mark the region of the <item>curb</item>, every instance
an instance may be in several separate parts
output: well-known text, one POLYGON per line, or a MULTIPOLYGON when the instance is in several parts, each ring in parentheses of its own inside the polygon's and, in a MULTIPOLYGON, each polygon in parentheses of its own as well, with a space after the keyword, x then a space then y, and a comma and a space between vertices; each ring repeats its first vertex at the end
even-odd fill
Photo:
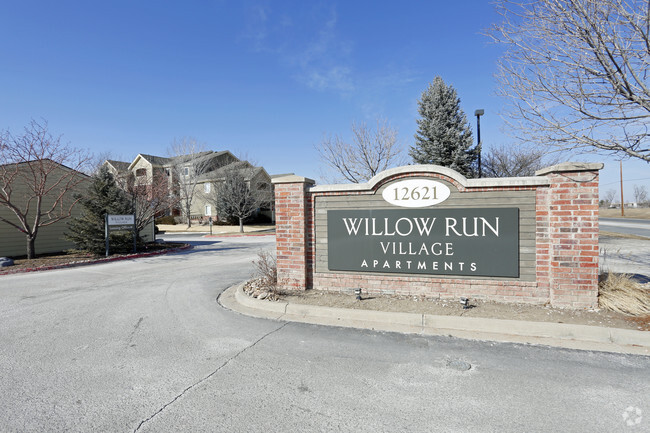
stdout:
POLYGON ((69 268, 88 265, 106 263, 131 259, 155 256, 187 250, 193 247, 189 244, 182 245, 184 246, 164 250, 146 253, 141 253, 104 258, 73 262, 59 265, 45 266, 35 268, 31 268, 12 270, 0 274, 0 277, 7 275, 12 275, 16 274, 34 272, 69 268))
POLYGON ((211 235, 207 232, 167 232, 160 234, 167 235, 200 235, 204 238, 225 237, 238 237, 261 236, 275 236, 275 232, 264 233, 260 232, 246 232, 242 234, 238 233, 215 233, 211 235))
POLYGON ((337 308, 282 302, 271 302, 250 297, 243 292, 244 282, 226 289, 217 300, 227 308, 243 314, 279 320, 326 325, 428 335, 444 335, 476 340, 536 344, 575 349, 646 355, 650 357, 650 332, 624 329, 559 323, 525 321, 437 315, 337 308))
POLYGON ((275 236, 275 232, 271 233, 263 233, 253 232, 251 233, 242 233, 244 234, 239 233, 229 234, 231 233, 213 234, 214 235, 207 234, 203 236, 201 236, 205 238, 222 237, 242 237, 263 236, 275 236))

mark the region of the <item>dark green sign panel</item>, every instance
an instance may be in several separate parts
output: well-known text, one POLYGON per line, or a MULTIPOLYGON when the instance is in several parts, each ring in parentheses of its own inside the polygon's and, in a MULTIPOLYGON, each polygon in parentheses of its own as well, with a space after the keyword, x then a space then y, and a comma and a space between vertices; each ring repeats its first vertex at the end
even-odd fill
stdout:
POLYGON ((327 212, 328 234, 328 266, 330 270, 414 274, 513 277, 519 277, 519 208, 478 208, 474 209, 386 209, 364 210, 331 210, 327 212))

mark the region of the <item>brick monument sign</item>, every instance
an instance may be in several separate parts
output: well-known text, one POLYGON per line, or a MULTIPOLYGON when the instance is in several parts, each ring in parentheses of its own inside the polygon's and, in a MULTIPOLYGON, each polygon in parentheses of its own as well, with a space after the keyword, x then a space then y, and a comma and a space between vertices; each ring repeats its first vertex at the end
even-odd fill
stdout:
POLYGON ((380 173, 364 184, 314 186, 313 180, 297 176, 287 176, 274 179, 275 187, 278 287, 285 290, 314 289, 350 293, 357 287, 367 294, 388 294, 446 298, 466 297, 505 302, 531 303, 578 308, 596 307, 598 288, 598 172, 604 166, 599 163, 563 163, 537 171, 534 177, 468 179, 453 170, 433 165, 418 165, 395 168, 380 173))

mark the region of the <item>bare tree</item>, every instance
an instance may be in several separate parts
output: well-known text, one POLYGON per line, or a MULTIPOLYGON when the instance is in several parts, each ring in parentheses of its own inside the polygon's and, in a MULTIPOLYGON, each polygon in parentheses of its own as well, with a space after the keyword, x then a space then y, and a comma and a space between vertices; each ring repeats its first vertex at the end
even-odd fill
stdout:
POLYGON ((379 172, 391 167, 402 165, 406 163, 406 159, 401 148, 397 142, 397 131, 390 126, 386 120, 379 119, 374 130, 370 128, 364 123, 353 122, 351 126, 352 134, 352 142, 347 142, 337 135, 327 137, 316 147, 321 159, 335 174, 336 181, 342 179, 355 183, 359 183, 367 181, 379 172))
POLYGON ((252 168, 226 168, 224 174, 223 180, 219 182, 208 199, 215 205, 218 217, 224 219, 235 218, 239 221, 240 232, 244 232, 243 225, 243 221, 254 214, 262 205, 270 200, 270 189, 259 190, 256 185, 252 185, 252 168))
POLYGON ((134 174, 130 173, 125 177, 120 179, 116 179, 116 182, 127 195, 131 201, 136 216, 135 221, 137 232, 139 233, 157 216, 168 210, 177 207, 179 200, 179 196, 171 193, 169 182, 165 173, 161 170, 154 170, 153 177, 145 184, 139 184, 134 174))
POLYGON ((24 134, 16 136, 7 131, 0 132, 0 205, 8 208, 15 218, 4 217, 0 215, 0 221, 13 227, 26 235, 28 260, 35 257, 35 242, 40 228, 49 226, 71 216, 72 210, 80 198, 74 196, 78 186, 89 179, 82 172, 86 171, 90 158, 87 153, 63 144, 60 137, 54 137, 48 131, 47 121, 37 122, 33 120, 24 130, 24 134))
POLYGON ((495 40, 507 46, 500 63, 497 77, 500 84, 500 94, 510 100, 511 104, 506 114, 511 125, 523 141, 567 149, 610 153, 622 157, 634 157, 650 162, 650 146, 647 126, 650 120, 650 90, 647 79, 650 60, 650 2, 646 0, 553 0, 525 1, 497 0, 497 10, 504 19, 501 23, 493 26, 489 34, 495 40))
POLYGON ((543 149, 513 145, 515 146, 503 146, 491 148, 483 158, 483 166, 482 170, 485 177, 507 177, 532 176, 538 170, 546 166, 552 165, 558 162, 558 158, 549 156, 543 149))
POLYGON ((634 194, 635 202, 640 205, 642 204, 646 204, 648 201, 648 193, 647 189, 645 185, 640 186, 636 185, 634 185, 634 194))
POLYGON ((191 227, 191 213, 192 205, 197 192, 197 184, 201 175, 213 167, 209 166, 213 161, 208 157, 210 152, 205 150, 205 146, 193 138, 185 137, 179 140, 175 139, 168 152, 172 160, 172 176, 174 184, 173 188, 182 212, 186 219, 188 227, 191 227))
POLYGON ((104 165, 107 160, 115 160, 122 161, 123 159, 122 155, 115 156, 112 151, 102 151, 92 155, 90 160, 88 164, 88 168, 86 173, 90 176, 94 174, 99 172, 100 168, 104 165))
POLYGON ((613 204, 616 198, 616 190, 612 189, 606 191, 603 197, 603 201, 609 205, 611 207, 613 204))

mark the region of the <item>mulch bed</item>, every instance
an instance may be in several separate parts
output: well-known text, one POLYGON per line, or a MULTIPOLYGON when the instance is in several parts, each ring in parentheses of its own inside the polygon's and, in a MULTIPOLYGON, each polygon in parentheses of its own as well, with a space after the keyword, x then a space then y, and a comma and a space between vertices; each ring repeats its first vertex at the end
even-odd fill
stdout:
POLYGON ((55 269, 94 263, 135 258, 166 253, 189 248, 189 244, 175 243, 168 242, 166 243, 155 243, 147 244, 144 250, 139 251, 134 254, 115 254, 108 257, 75 250, 53 254, 44 254, 30 260, 25 257, 14 258, 14 265, 0 268, 0 275, 55 269))

